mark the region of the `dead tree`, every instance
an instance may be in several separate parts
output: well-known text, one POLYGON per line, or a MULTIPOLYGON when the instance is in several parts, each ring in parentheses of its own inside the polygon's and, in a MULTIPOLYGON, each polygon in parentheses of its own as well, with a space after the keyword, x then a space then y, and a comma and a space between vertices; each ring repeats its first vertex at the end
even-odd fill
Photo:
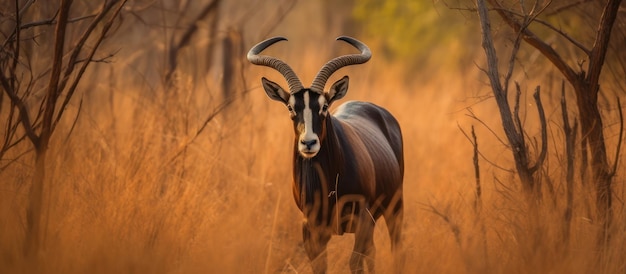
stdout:
POLYGON ((565 143, 566 151, 565 153, 567 161, 566 172, 566 208, 564 214, 563 239, 566 246, 569 244, 571 222, 573 211, 574 176, 574 162, 576 153, 575 148, 578 124, 576 119, 572 127, 570 124, 567 108, 565 93, 565 84, 562 82, 561 108, 562 110, 563 128, 565 136, 565 143))
MULTIPOLYGON (((604 64, 612 29, 615 23, 621 0, 607 0, 598 23, 596 35, 591 47, 586 46, 557 28, 543 21, 539 22, 557 33, 581 51, 587 56, 588 61, 576 68, 569 65, 553 47, 526 27, 531 23, 538 22, 535 17, 544 10, 552 1, 547 2, 546 6, 541 6, 540 1, 536 1, 530 15, 524 12, 520 13, 509 9, 496 0, 487 0, 501 18, 516 32, 520 34, 524 41, 542 53, 561 73, 574 89, 579 115, 583 156, 582 160, 587 159, 587 153, 590 153, 590 165, 592 173, 592 181, 595 185, 598 218, 603 225, 600 240, 605 243, 608 239, 608 231, 613 219, 612 206, 612 179, 615 174, 609 163, 603 130, 603 121, 598 104, 598 94, 600 90, 599 79, 604 64)), ((486 14, 486 6, 483 1, 478 1, 484 8, 486 14)), ((521 9, 525 10, 522 2, 521 9)))
POLYGON ((514 70, 515 60, 520 45, 521 33, 518 32, 508 63, 508 70, 504 77, 503 81, 500 80, 500 74, 498 68, 498 60, 491 32, 490 20, 484 0, 478 0, 478 13, 480 20, 482 36, 482 45, 485 51, 487 59, 487 69, 483 70, 488 76, 491 86, 499 111, 504 131, 515 162, 516 170, 524 190, 528 197, 538 198, 539 188, 537 183, 533 176, 543 163, 547 154, 547 129, 544 111, 540 98, 540 87, 537 87, 534 97, 538 110, 541 127, 541 149, 536 160, 532 163, 530 156, 529 148, 526 143, 524 130, 519 115, 519 103, 521 92, 519 84, 516 83, 516 91, 515 104, 512 109, 509 103, 508 93, 509 89, 509 81, 514 70))
MULTIPOLYGON (((168 61, 167 68, 164 74, 164 80, 167 87, 170 87, 172 83, 172 78, 178 67, 178 55, 182 49, 190 45, 192 37, 198 32, 200 23, 208 17, 215 19, 218 17, 218 12, 221 0, 212 0, 202 8, 198 14, 194 18, 187 26, 184 31, 180 36, 172 35, 167 56, 168 61)), ((185 2, 186 5, 180 13, 176 25, 179 25, 185 14, 189 10, 191 10, 190 6, 193 1, 185 2)), ((215 25, 210 36, 215 36, 215 25)), ((212 46, 210 46, 208 52, 212 52, 212 46)), ((216 24, 213 19, 212 24, 216 24)))
MULTIPOLYGON (((15 27, 0 48, 0 61, 2 65, 0 76, 0 85, 10 101, 8 113, 6 121, 8 127, 4 134, 0 158, 26 140, 30 141, 35 152, 35 168, 29 193, 29 201, 26 212, 26 237, 24 249, 27 257, 36 259, 41 253, 47 219, 44 206, 44 192, 47 188, 45 168, 47 154, 51 138, 67 107, 77 90, 79 83, 89 64, 106 60, 110 55, 102 59, 96 59, 95 55, 110 29, 126 0, 106 1, 96 13, 75 18, 69 17, 72 6, 72 0, 62 0, 57 12, 52 18, 31 22, 23 22, 22 16, 37 7, 31 0, 21 7, 19 1, 15 1, 15 27), (20 49, 27 47, 46 52, 48 44, 52 46, 52 58, 43 71, 33 71, 31 56, 20 49), (23 39, 22 35, 30 28, 54 26, 54 33, 50 42, 23 39), (80 21, 87 23, 76 40, 72 40, 67 31, 70 24, 80 21), (37 108, 31 108, 27 105, 38 95, 32 90, 36 87, 44 87, 43 99, 37 108)), ((49 3, 38 3, 43 6, 49 3)))

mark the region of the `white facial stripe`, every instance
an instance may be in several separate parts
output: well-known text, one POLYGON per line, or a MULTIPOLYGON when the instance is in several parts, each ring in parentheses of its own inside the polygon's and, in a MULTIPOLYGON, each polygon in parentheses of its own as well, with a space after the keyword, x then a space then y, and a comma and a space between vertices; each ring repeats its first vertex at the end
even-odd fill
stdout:
POLYGON ((310 140, 317 139, 317 137, 313 131, 312 115, 312 111, 310 107, 310 94, 308 91, 303 94, 304 104, 303 116, 305 125, 305 129, 304 133, 302 137, 302 140, 310 140))

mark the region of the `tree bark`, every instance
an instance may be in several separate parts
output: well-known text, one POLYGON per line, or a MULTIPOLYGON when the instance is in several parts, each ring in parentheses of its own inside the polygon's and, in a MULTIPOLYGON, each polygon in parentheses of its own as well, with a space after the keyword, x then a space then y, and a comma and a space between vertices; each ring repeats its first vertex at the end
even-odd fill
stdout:
POLYGON ((569 245, 570 239, 571 222, 573 213, 574 176, 574 164, 576 152, 575 153, 575 148, 578 124, 575 119, 573 127, 570 125, 567 108, 567 104, 565 94, 565 84, 563 80, 562 86, 561 105, 564 132, 565 136, 565 144, 566 150, 565 155, 567 160, 566 173, 566 208, 564 214, 563 239, 566 249, 569 245))
POLYGON ((611 187, 612 177, 609 166, 603 132, 603 123, 598 105, 599 77, 604 64, 612 29, 622 0, 609 0, 604 8, 600 21, 592 49, 586 52, 589 57, 587 72, 583 71, 578 73, 563 60, 556 50, 546 43, 515 19, 515 15, 507 10, 495 0, 488 0, 500 16, 512 29, 523 34, 523 39, 542 53, 565 77, 574 89, 580 117, 581 135, 583 146, 583 154, 582 159, 586 160, 587 148, 590 155, 590 160, 592 175, 592 180, 595 185, 598 217, 603 227, 600 234, 600 241, 605 242, 609 240, 608 231, 612 221, 612 191, 611 187))
POLYGON ((602 118, 598 106, 599 79, 606 55, 613 25, 614 25, 621 2, 621 0, 609 0, 604 9, 601 17, 597 35, 590 56, 587 78, 577 83, 574 88, 577 95, 577 102, 580 114, 582 136, 587 139, 587 143, 591 156, 591 163, 593 178, 596 188, 596 199, 599 218, 603 223, 603 228, 601 231, 600 240, 606 243, 609 239, 609 230, 613 220, 612 203, 612 176, 609 165, 607 155, 604 139, 602 118))
POLYGON ((27 257, 37 259, 42 250, 42 242, 46 220, 46 214, 43 214, 43 196, 45 184, 45 164, 48 145, 52 132, 52 124, 57 100, 59 97, 59 92, 58 85, 62 69, 64 50, 65 35, 71 0, 63 0, 60 7, 59 16, 55 29, 54 52, 51 76, 48 86, 44 111, 42 127, 40 135, 36 143, 34 143, 36 154, 36 163, 35 172, 29 195, 29 202, 27 210, 26 248, 25 249, 27 257))

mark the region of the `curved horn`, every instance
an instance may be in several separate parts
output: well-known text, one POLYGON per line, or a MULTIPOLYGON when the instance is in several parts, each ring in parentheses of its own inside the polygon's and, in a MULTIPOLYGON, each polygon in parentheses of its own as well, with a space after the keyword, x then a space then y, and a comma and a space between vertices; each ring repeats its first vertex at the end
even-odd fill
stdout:
POLYGON ((273 37, 259 43, 250 49, 247 55, 247 59, 252 63, 256 65, 266 66, 274 69, 280 72, 284 76, 288 83, 290 92, 292 93, 303 89, 301 82, 291 67, 281 60, 274 57, 267 56, 258 54, 268 47, 277 42, 285 40, 286 41, 287 39, 283 37, 273 37))
POLYGON ((367 45, 353 38, 345 36, 340 36, 335 40, 341 40, 346 42, 350 44, 362 52, 359 54, 353 54, 337 57, 331 60, 325 64, 315 77, 310 89, 316 92, 322 93, 324 89, 326 83, 328 79, 334 72, 343 67, 351 65, 360 64, 367 62, 371 57, 371 52, 367 45))

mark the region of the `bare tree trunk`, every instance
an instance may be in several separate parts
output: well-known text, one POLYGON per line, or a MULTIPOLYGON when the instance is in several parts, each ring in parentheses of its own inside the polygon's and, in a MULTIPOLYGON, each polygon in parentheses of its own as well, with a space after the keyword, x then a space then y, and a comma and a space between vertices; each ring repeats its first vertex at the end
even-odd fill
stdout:
MULTIPOLYGON (((9 129, 5 133, 0 150, 0 158, 6 152, 26 140, 30 141, 35 152, 35 167, 29 192, 26 214, 25 242, 23 246, 24 256, 33 262, 33 267, 37 268, 37 262, 41 257, 45 243, 46 227, 48 220, 45 204, 47 181, 46 166, 49 143, 55 129, 69 104, 88 65, 95 61, 94 55, 127 0, 110 0, 103 3, 100 11, 94 16, 86 16, 75 19, 68 19, 73 0, 61 0, 58 12, 53 18, 27 23, 23 23, 20 16, 35 1, 30 1, 20 8, 16 0, 15 27, 14 32, 6 36, 1 62, 3 66, 0 72, 0 86, 11 102, 7 124, 9 129), (55 30, 51 39, 45 38, 52 47, 52 60, 45 59, 45 73, 23 63, 30 63, 31 53, 24 53, 19 50, 40 42, 19 38, 23 29, 55 25, 55 30), (33 97, 32 88, 45 78, 40 75, 49 75, 43 100, 32 118, 26 102, 33 97), (68 23, 90 20, 92 21, 79 30, 83 32, 69 49, 66 45, 68 23), (107 16, 116 4, 117 6, 111 17, 107 16), (22 127, 23 133, 18 133, 18 124, 22 127), (84 47, 89 39, 90 43, 88 50, 84 47), (99 35, 93 35, 95 30, 99 30, 99 35)), ((47 51, 47 47, 41 46, 42 51, 47 51)))
POLYGON ((577 95, 577 101, 580 114, 582 136, 588 139, 587 143, 590 149, 591 155, 591 165, 593 174, 593 178, 596 185, 596 197, 599 214, 603 224, 601 239, 607 242, 609 238, 608 231, 611 225, 613 217, 612 206, 612 192, 611 187, 612 177, 609 166, 603 132, 603 124, 601 115, 598 106, 599 79, 606 55, 613 26, 615 22, 620 5, 621 0, 609 0, 602 14, 596 38, 590 56, 588 74, 584 81, 578 81, 573 85, 577 95))
POLYGON ((597 104, 597 91, 594 92, 586 89, 584 84, 574 86, 580 118, 581 130, 581 136, 586 139, 586 143, 590 154, 590 163, 592 174, 592 181, 595 185, 596 193, 596 203, 598 214, 598 219, 603 223, 603 228, 599 240, 604 241, 608 240, 608 230, 612 221, 612 198, 611 183, 612 179, 609 170, 609 165, 604 140, 602 119, 597 104))
POLYGON ((46 96, 42 126, 38 141, 35 145, 36 157, 36 165, 33 180, 30 191, 29 204, 27 210, 27 228, 26 255, 31 258, 38 255, 41 252, 43 233, 45 233, 42 228, 46 222, 45 214, 42 214, 43 204, 43 193, 45 181, 45 166, 47 150, 53 127, 52 125, 57 99, 59 96, 59 83, 63 62, 65 35, 71 0, 62 0, 59 15, 55 29, 54 52, 51 75, 46 96))
POLYGON ((533 176, 543 163, 547 153, 547 135, 545 115, 540 98, 540 86, 537 87, 534 97, 538 110, 541 126, 541 142, 542 140, 541 150, 534 164, 531 164, 529 154, 524 135, 525 133, 519 117, 519 100, 521 92, 519 84, 515 84, 517 94, 513 114, 508 99, 508 82, 512 74, 516 55, 520 45, 521 33, 518 32, 518 36, 514 44, 508 64, 508 70, 501 83, 498 67, 498 58, 491 34, 491 25, 485 0, 478 0, 477 4, 482 36, 482 43, 487 59, 487 68, 485 71, 489 78, 496 102, 498 106, 503 128, 512 152, 517 172, 524 190, 530 200, 540 198, 540 186, 535 180, 533 176))
MULTIPOLYGON (((612 206, 612 193, 611 184, 613 175, 610 170, 604 139, 602 118, 598 106, 599 77, 603 67, 613 26, 622 0, 609 0, 605 6, 599 23, 593 47, 588 49, 565 34, 560 34, 588 55, 589 61, 586 74, 584 71, 577 72, 564 61, 552 46, 542 40, 526 27, 526 25, 517 21, 514 13, 508 10, 495 0, 488 0, 495 10, 506 23, 517 32, 522 33, 525 41, 538 50, 555 65, 573 87, 575 92, 580 117, 581 133, 584 151, 589 148, 592 179, 596 189, 596 199, 598 218, 603 228, 599 236, 600 242, 605 243, 610 239, 608 232, 613 219, 612 206)), ((587 155, 583 153, 582 160, 586 160, 587 155)))
POLYGON ((48 149, 36 152, 36 156, 35 171, 31 187, 29 193, 29 201, 27 211, 26 244, 25 249, 26 257, 32 260, 37 260, 40 254, 45 232, 42 228, 47 220, 44 219, 45 214, 42 214, 43 206, 43 197, 46 176, 45 173, 45 167, 47 150, 48 149))
POLYGON ((564 214, 563 239, 566 249, 570 241, 570 230, 573 211, 574 173, 575 148, 577 131, 578 124, 575 120, 573 127, 570 125, 567 108, 565 93, 565 84, 563 81, 562 86, 562 91, 561 106, 562 110, 563 126, 565 137, 565 145, 566 149, 565 156, 567 161, 566 172, 566 208, 564 214))

